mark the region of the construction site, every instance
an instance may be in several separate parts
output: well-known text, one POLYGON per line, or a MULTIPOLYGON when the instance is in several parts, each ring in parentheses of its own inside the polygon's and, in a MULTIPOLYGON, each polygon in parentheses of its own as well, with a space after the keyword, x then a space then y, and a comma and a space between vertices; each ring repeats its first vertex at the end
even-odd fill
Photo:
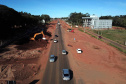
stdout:
POLYGON ((19 40, 14 41, 14 42, 9 45, 5 47, 0 49, 0 84, 8 84, 6 83, 10 82, 9 84, 14 81, 16 81, 16 84, 20 84, 24 83, 25 84, 30 84, 28 83, 35 84, 31 82, 33 81, 35 76, 39 73, 40 73, 40 70, 44 70, 47 58, 48 57, 44 57, 45 54, 48 54, 48 48, 50 45, 51 40, 49 40, 53 37, 51 37, 55 29, 56 24, 54 20, 53 22, 46 25, 46 29, 43 29, 43 27, 39 26, 40 30, 42 29, 46 31, 42 31, 35 33, 29 35, 29 38, 22 38, 19 40))

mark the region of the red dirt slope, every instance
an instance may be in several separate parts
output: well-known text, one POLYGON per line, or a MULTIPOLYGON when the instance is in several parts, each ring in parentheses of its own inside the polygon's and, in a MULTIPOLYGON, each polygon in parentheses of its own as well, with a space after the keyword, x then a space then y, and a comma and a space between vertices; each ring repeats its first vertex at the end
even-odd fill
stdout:
POLYGON ((65 42, 66 47, 69 53, 68 58, 69 56, 70 65, 73 71, 75 80, 76 80, 76 84, 126 84, 126 59, 125 55, 124 55, 116 49, 114 47, 110 46, 103 42, 94 38, 87 34, 80 31, 76 28, 73 28, 75 33, 67 32, 66 29, 71 27, 65 23, 66 22, 60 20, 63 30, 62 28, 63 35, 65 42), (81 48, 83 51, 83 53, 81 54, 77 54, 76 51, 77 48, 81 48), (75 37, 75 42, 74 40, 75 37), (71 46, 68 46, 69 45, 71 46))

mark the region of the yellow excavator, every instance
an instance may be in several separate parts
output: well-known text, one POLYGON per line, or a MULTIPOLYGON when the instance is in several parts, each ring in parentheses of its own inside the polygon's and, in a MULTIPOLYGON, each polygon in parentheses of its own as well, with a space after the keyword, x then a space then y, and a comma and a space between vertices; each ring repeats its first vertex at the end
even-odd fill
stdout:
POLYGON ((40 33, 36 33, 35 32, 34 37, 33 37, 29 40, 35 40, 36 36, 42 34, 43 36, 43 38, 41 39, 45 40, 46 39, 44 34, 42 30, 40 33))

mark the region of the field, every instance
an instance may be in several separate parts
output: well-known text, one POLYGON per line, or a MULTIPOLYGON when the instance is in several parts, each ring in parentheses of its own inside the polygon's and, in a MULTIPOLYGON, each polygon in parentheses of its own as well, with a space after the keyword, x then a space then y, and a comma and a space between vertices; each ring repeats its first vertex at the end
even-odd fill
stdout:
MULTIPOLYGON (((126 40, 126 30, 99 30, 99 34, 105 37, 117 42, 124 45, 126 40)), ((98 34, 98 30, 93 30, 94 32, 98 34)))

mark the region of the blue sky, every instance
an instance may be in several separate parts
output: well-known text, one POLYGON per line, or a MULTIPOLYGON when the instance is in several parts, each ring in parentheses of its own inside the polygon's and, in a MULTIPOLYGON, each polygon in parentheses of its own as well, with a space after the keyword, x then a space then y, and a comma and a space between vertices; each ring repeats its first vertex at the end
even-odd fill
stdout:
POLYGON ((57 17, 65 17, 69 16, 70 13, 75 12, 79 12, 84 13, 82 14, 89 13, 90 15, 94 14, 98 16, 113 15, 111 16, 120 15, 126 15, 126 0, 0 0, 0 4, 5 5, 16 10, 17 11, 21 11, 30 13, 34 15, 38 15, 47 14, 51 16, 52 18, 57 17))

